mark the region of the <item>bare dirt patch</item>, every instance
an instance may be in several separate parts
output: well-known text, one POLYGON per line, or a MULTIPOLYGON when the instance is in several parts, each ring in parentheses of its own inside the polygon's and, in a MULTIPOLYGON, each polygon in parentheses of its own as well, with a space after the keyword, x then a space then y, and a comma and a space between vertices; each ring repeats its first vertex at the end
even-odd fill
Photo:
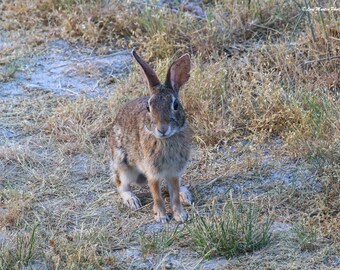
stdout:
MULTIPOLYGON (((41 93, 52 93, 57 95, 76 96, 83 94, 88 97, 108 95, 112 88, 112 83, 118 77, 127 74, 131 67, 131 59, 130 52, 126 50, 114 51, 107 55, 98 56, 93 53, 93 49, 87 48, 83 46, 74 46, 60 39, 48 42, 46 46, 34 55, 30 56, 23 56, 8 64, 3 69, 3 73, 8 77, 0 86, 0 99, 11 98, 15 96, 26 96, 30 93, 38 94, 41 93), (10 68, 14 69, 10 75, 10 68)), ((6 42, 3 42, 2 47, 7 47, 6 42)))

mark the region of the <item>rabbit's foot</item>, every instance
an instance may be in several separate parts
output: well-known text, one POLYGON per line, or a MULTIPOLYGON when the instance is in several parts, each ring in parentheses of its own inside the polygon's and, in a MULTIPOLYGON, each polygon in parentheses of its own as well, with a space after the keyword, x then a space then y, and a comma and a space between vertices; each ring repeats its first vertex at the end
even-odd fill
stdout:
POLYGON ((174 219, 179 223, 184 223, 188 218, 188 213, 184 210, 183 209, 180 211, 174 211, 173 216, 174 219))
POLYGON ((154 209, 154 217, 156 221, 157 222, 164 223, 168 223, 170 220, 169 216, 165 213, 166 212, 159 209, 154 209))
POLYGON ((191 205, 192 201, 192 195, 188 189, 187 187, 183 186, 182 187, 181 185, 179 194, 180 198, 180 202, 184 205, 189 206, 187 205, 191 205))
POLYGON ((135 210, 140 208, 141 207, 141 203, 139 199, 135 194, 130 191, 126 191, 121 193, 121 196, 123 200, 123 203, 131 209, 135 210))

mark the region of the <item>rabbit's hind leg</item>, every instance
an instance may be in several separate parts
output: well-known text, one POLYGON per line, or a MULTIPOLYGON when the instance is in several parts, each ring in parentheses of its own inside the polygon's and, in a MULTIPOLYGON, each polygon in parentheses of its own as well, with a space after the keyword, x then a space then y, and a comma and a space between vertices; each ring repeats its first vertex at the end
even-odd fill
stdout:
POLYGON ((141 203, 139 199, 131 190, 131 186, 129 186, 133 183, 136 183, 139 177, 140 173, 135 170, 135 169, 128 166, 124 164, 119 164, 119 166, 111 166, 113 167, 112 172, 112 176, 115 184, 124 204, 131 209, 135 210, 141 207, 141 203))

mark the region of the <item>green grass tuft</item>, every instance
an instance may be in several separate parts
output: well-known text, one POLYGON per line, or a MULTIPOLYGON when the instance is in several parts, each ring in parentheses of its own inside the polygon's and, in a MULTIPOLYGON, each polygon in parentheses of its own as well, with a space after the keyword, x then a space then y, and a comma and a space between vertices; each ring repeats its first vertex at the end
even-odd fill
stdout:
POLYGON ((15 74, 20 68, 18 64, 16 63, 9 63, 4 66, 5 67, 0 68, 0 82, 5 82, 9 81, 13 79, 15 74))
POLYGON ((0 269, 22 269, 22 267, 27 266, 31 263, 35 255, 36 251, 36 247, 35 242, 36 244, 37 230, 39 224, 35 224, 32 229, 30 233, 25 232, 17 235, 16 240, 15 246, 12 250, 5 247, 0 247, 0 269))
POLYGON ((315 229, 312 229, 305 226, 301 223, 297 223, 293 228, 293 230, 298 240, 299 248, 300 246, 301 251, 310 251, 315 249, 316 248, 316 244, 315 244, 317 237, 317 233, 315 229))
POLYGON ((178 226, 177 226, 173 229, 167 226, 160 231, 161 232, 156 232, 152 234, 140 233, 139 235, 139 239, 141 250, 144 255, 146 255, 154 253, 162 253, 164 250, 172 245, 176 239, 178 235, 178 226))
POLYGON ((253 205, 246 205, 241 200, 236 203, 231 201, 227 202, 220 211, 213 205, 211 209, 211 213, 203 215, 196 211, 191 224, 186 225, 192 248, 196 250, 199 254, 205 258, 209 258, 217 256, 224 256, 228 258, 241 254, 255 251, 263 247, 269 243, 271 236, 269 232, 272 222, 269 218, 261 223, 259 212, 253 205))

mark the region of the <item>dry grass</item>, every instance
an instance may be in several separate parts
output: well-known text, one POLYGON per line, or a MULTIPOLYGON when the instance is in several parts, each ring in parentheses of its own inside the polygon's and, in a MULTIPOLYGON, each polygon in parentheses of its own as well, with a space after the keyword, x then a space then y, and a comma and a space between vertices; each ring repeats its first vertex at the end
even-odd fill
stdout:
MULTIPOLYGON (((285 230, 273 230, 273 241, 260 250, 224 262, 229 268, 252 269, 266 268, 281 269, 333 269, 338 266, 339 242, 340 147, 339 104, 339 12, 303 13, 304 1, 269 0, 265 1, 203 1, 204 15, 191 12, 183 5, 174 4, 170 6, 142 5, 135 1, 63 0, 26 1, 18 0, 0 3, 0 29, 12 43, 6 43, 0 54, 0 82, 13 80, 19 68, 17 61, 23 56, 41 50, 47 40, 60 37, 71 42, 81 42, 93 47, 96 52, 106 52, 108 47, 137 48, 146 59, 150 60, 163 79, 169 63, 183 52, 191 52, 193 65, 190 82, 182 89, 182 100, 195 133, 196 146, 192 160, 184 177, 195 196, 195 204, 203 215, 209 214, 209 205, 214 202, 223 204, 241 199, 261 209, 260 218, 272 216, 276 223, 286 225, 285 230)), ((0 101, 0 171, 0 269, 21 269, 26 266, 47 269, 134 269, 141 265, 161 269, 167 265, 169 258, 178 258, 173 266, 177 269, 201 267, 199 255, 193 252, 181 228, 149 232, 156 228, 150 215, 151 198, 146 189, 140 188, 137 192, 145 206, 139 211, 127 211, 120 203, 109 174, 106 138, 116 111, 124 102, 148 92, 139 71, 136 67, 129 75, 115 83, 115 92, 109 99, 80 97, 75 99, 41 93, 30 93, 26 96, 0 101), (6 138, 7 129, 14 133, 14 137, 6 138)), ((332 7, 335 1, 323 1, 324 7, 332 7)), ((314 8, 317 2, 307 1, 314 8)), ((86 69, 77 71, 85 75, 86 69)))

